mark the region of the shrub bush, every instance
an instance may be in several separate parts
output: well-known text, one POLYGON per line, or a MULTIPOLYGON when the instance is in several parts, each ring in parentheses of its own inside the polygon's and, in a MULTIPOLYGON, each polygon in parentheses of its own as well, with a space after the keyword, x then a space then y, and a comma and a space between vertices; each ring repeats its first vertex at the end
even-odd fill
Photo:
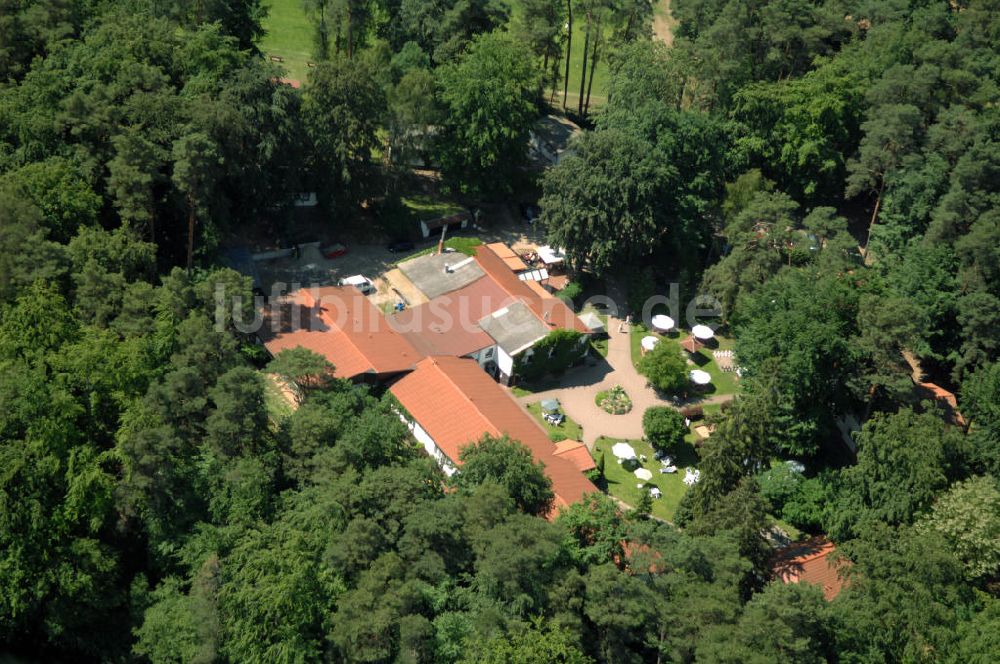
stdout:
POLYGON ((608 390, 599 392, 595 397, 595 403, 604 410, 610 414, 625 414, 631 411, 632 407, 632 401, 624 389, 619 384, 608 390))
POLYGON ((650 384, 657 390, 664 393, 673 394, 679 393, 686 389, 688 378, 687 366, 676 343, 663 339, 657 344, 655 348, 640 359, 637 368, 640 374, 646 377, 650 384))
POLYGON ((704 416, 704 409, 700 406, 695 405, 693 406, 686 406, 680 409, 680 414, 685 417, 693 421, 701 420, 704 416))
POLYGON ((575 299, 582 293, 583 289, 582 285, 576 281, 571 281, 566 286, 566 287, 557 293, 557 297, 561 299, 568 304, 572 305, 575 299))
POLYGON ((680 412, 668 407, 659 406, 647 409, 643 416, 643 430, 647 440, 658 451, 665 451, 682 443, 688 430, 684 423, 684 417, 680 412))
POLYGON ((544 338, 536 343, 532 355, 526 360, 518 360, 515 371, 521 378, 530 382, 538 380, 547 375, 560 375, 576 362, 582 358, 587 347, 581 344, 582 334, 573 330, 557 329, 551 332, 544 338))

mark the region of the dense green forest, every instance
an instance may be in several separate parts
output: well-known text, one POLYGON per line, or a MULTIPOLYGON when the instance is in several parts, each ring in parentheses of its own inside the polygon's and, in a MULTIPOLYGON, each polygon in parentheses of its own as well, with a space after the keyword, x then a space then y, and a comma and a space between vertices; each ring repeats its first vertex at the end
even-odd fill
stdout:
POLYGON ((671 48, 651 40, 649 0, 308 0, 316 62, 301 90, 282 83, 282 70, 256 50, 267 8, 257 0, 0 0, 0 650, 33 661, 259 662, 994 662, 1000 650, 1000 3, 996 0, 673 0, 677 36, 671 48), (312 380, 302 405, 285 418, 268 417, 259 348, 216 312, 219 282, 251 307, 250 279, 217 266, 216 249, 227 235, 283 236, 296 192, 316 191, 333 228, 362 228, 381 238, 406 186, 408 154, 432 152, 448 188, 468 203, 514 200, 525 187, 528 131, 540 113, 569 111, 586 127, 569 156, 538 178, 545 231, 591 279, 620 278, 636 292, 673 279, 719 297, 745 372, 740 396, 716 418, 717 433, 700 449, 702 481, 686 494, 674 525, 596 495, 546 521, 551 495, 545 476, 514 442, 487 439, 466 451, 466 469, 449 482, 414 442, 380 389, 312 380), (851 563, 844 592, 828 603, 816 586, 768 582, 773 543, 766 535, 776 517, 808 534, 827 534, 851 563), (934 382, 958 393, 959 422, 914 388, 906 353, 934 382), (564 23, 586 26, 588 74, 568 81, 564 23), (864 422, 850 459, 837 446, 837 421, 848 414, 864 422), (606 104, 586 108, 595 65, 611 70, 606 104), (548 89, 578 88, 577 107, 546 109, 548 89), (772 460, 799 458, 806 472, 772 460))

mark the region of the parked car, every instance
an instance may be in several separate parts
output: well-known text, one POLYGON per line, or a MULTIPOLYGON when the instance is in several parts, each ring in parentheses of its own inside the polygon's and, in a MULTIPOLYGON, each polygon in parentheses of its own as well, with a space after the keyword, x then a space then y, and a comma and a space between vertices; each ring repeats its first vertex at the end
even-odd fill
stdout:
POLYGON ((415 246, 413 242, 409 240, 395 240, 388 245, 387 248, 391 253, 396 253, 409 252, 414 250, 415 246))
POLYGON ((346 244, 338 241, 334 241, 321 246, 321 252, 327 259, 333 259, 346 254, 348 251, 346 244))
POLYGON ((360 274, 344 278, 342 278, 339 282, 341 286, 353 286, 366 295, 373 293, 377 290, 369 279, 360 274))

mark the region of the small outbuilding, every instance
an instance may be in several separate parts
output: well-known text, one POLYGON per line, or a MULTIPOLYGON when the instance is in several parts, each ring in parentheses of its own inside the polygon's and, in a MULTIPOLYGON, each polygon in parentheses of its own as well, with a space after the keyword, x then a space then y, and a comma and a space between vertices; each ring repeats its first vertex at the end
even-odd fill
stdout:
POLYGON ((579 315, 580 320, 585 324, 592 334, 599 335, 607 334, 606 326, 598 314, 591 312, 585 312, 579 315))

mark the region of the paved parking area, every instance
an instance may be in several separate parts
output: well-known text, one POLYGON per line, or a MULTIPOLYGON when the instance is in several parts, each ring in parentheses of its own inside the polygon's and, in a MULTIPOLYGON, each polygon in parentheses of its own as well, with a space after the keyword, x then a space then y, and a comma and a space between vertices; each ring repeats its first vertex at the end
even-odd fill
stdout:
POLYGON ((349 245, 347 254, 331 259, 324 257, 316 244, 302 245, 299 257, 289 257, 257 262, 258 267, 265 292, 269 293, 273 284, 291 284, 296 283, 304 286, 314 284, 322 286, 335 284, 342 278, 358 274, 373 279, 394 266, 397 255, 378 245, 349 245))
MULTIPOLYGON (((342 278, 360 274, 370 279, 379 291, 371 297, 377 306, 390 307, 398 301, 400 292, 411 307, 427 301, 424 297, 397 267, 397 263, 409 255, 391 253, 383 244, 347 244, 348 253, 332 260, 323 256, 316 243, 301 245, 299 256, 256 262, 264 292, 270 295, 273 284, 278 284, 286 290, 293 284, 304 286, 315 284, 321 286, 334 285, 342 278)), ((466 236, 479 237, 485 243, 503 241, 519 253, 534 251, 538 244, 544 244, 544 238, 540 228, 523 223, 515 208, 505 205, 491 207, 478 227, 470 227, 461 233, 466 236)), ((435 246, 438 241, 437 237, 415 242, 415 251, 435 246)))

